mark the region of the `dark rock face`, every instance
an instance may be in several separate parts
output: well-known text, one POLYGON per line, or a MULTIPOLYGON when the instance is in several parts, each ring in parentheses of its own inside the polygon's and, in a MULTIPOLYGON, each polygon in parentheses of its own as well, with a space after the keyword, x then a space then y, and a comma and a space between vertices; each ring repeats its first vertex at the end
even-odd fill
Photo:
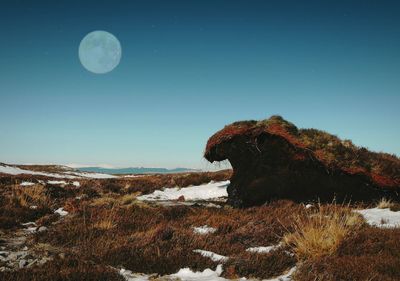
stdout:
POLYGON ((247 207, 261 204, 276 199, 289 199, 300 202, 305 202, 318 199, 322 202, 335 202, 373 201, 385 197, 399 202, 400 197, 397 193, 400 186, 385 187, 378 184, 369 176, 364 173, 351 173, 342 168, 328 166, 325 162, 315 156, 314 152, 284 133, 272 132, 264 127, 244 126, 240 128, 234 126, 226 128, 210 138, 204 157, 211 162, 224 160, 228 159, 232 165, 233 173, 228 190, 228 202, 235 207, 247 207), (225 134, 224 130, 229 130, 229 137, 225 134))

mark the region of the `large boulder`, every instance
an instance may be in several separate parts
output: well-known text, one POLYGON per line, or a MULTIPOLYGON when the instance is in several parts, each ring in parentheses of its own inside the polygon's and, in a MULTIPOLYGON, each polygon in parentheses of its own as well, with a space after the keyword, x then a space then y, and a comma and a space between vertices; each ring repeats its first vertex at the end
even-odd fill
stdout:
POLYGON ((370 202, 383 197, 396 201, 400 200, 399 194, 400 188, 400 159, 394 155, 371 152, 364 148, 355 147, 349 139, 343 141, 337 137, 322 131, 311 129, 299 129, 291 123, 278 116, 273 116, 266 120, 236 122, 227 126, 208 139, 204 157, 210 162, 228 160, 232 165, 233 173, 228 190, 228 202, 235 207, 245 207, 259 205, 274 199, 289 199, 302 202, 316 200, 323 202, 351 202, 359 201, 370 202))

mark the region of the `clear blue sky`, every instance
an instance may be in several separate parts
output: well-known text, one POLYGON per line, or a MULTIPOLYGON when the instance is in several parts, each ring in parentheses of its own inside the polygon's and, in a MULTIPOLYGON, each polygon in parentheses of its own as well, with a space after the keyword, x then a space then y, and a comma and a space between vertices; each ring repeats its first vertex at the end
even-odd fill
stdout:
POLYGON ((400 1, 319 1, 252 0, 144 1, 28 1, 4 0, 0 9, 0 162, 17 163, 73 163, 90 164, 105 163, 118 166, 206 167, 202 154, 208 137, 228 123, 244 119, 261 119, 277 113, 300 127, 316 127, 352 140, 357 144, 378 151, 400 154, 400 1), (78 47, 81 39, 92 30, 105 30, 115 34, 123 47, 121 64, 109 74, 97 75, 84 70, 78 59, 78 47))

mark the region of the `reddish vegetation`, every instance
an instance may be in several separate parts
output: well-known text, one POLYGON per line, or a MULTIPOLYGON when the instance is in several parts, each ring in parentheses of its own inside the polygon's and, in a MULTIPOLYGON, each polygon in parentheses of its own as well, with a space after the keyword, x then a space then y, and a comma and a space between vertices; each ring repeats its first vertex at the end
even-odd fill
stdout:
POLYGON ((125 279, 114 270, 112 268, 105 266, 97 265, 87 261, 83 261, 80 259, 72 256, 65 259, 59 259, 47 263, 40 267, 36 267, 27 269, 22 269, 16 272, 1 272, 0 275, 1 280, 6 281, 49 281, 47 280, 59 281, 63 280, 74 281, 82 280, 89 281, 97 281, 101 280, 108 281, 124 281, 125 279))
POLYGON ((287 229, 291 229, 291 219, 293 215, 304 216, 306 212, 302 206, 288 202, 281 201, 271 205, 243 210, 228 208, 209 208, 182 206, 167 207, 138 205, 120 206, 117 200, 113 205, 92 206, 87 203, 81 204, 68 220, 56 225, 46 233, 37 236, 37 242, 50 244, 57 247, 69 246, 62 251, 74 256, 79 256, 82 261, 92 261, 98 264, 107 264, 115 267, 122 266, 135 272, 169 274, 177 272, 180 268, 189 267, 195 270, 203 270, 207 268, 214 268, 219 264, 192 251, 198 249, 212 251, 232 258, 227 265, 231 269, 224 274, 264 278, 268 278, 281 274, 294 265, 295 259, 286 253, 285 248, 266 254, 259 254, 246 252, 246 248, 262 245, 276 245, 287 229), (216 228, 216 232, 204 235, 196 234, 193 230, 193 226, 207 225, 216 228))
POLYGON ((260 204, 275 197, 299 200, 316 199, 331 200, 335 198, 368 201, 384 196, 392 197, 392 199, 398 200, 396 191, 400 188, 400 159, 394 155, 371 152, 364 148, 357 147, 347 140, 343 141, 337 137, 322 131, 311 129, 299 129, 291 123, 278 116, 273 116, 269 119, 261 121, 249 121, 237 122, 227 126, 209 138, 206 148, 205 156, 210 162, 227 160, 231 162, 234 172, 228 191, 231 203, 238 206, 242 206, 260 204), (252 197, 248 194, 252 192, 256 192, 252 197))
POLYGON ((400 239, 399 241, 400 230, 395 230, 367 228, 356 235, 345 240, 340 247, 335 255, 325 257, 309 262, 304 263, 297 272, 295 280, 302 281, 316 280, 327 281, 345 280, 360 281, 370 280, 389 281, 399 280, 400 272, 400 260, 399 256, 400 248, 400 239))
MULTIPOLYGON (((223 276, 227 278, 269 279, 285 273, 297 263, 295 280, 356 280, 400 280, 399 248, 399 229, 380 230, 361 223, 342 238, 331 253, 314 255, 312 259, 299 259, 294 246, 289 243, 268 253, 253 253, 245 250, 250 247, 277 245, 292 234, 301 233, 300 229, 310 229, 310 223, 299 229, 297 222, 334 218, 339 214, 354 214, 345 206, 319 205, 306 209, 304 205, 285 200, 275 201, 263 206, 243 209, 234 209, 224 203, 215 202, 220 208, 212 208, 201 205, 185 206, 185 202, 174 202, 175 206, 166 206, 134 200, 138 194, 150 192, 160 185, 185 185, 198 184, 204 181, 227 179, 231 174, 230 170, 221 172, 172 175, 155 175, 124 179, 86 180, 80 179, 81 187, 70 185, 62 187, 46 184, 26 186, 0 184, 0 245, 4 246, 8 238, 14 239, 23 228, 20 223, 34 220, 38 226, 46 226, 48 230, 29 235, 25 244, 34 258, 48 257, 52 259, 43 264, 38 263, 21 269, 17 266, 14 271, 0 271, 0 280, 32 281, 57 280, 124 280, 118 273, 118 269, 123 267, 134 272, 153 273, 161 275, 174 273, 185 266, 197 271, 207 268, 215 269, 220 262, 216 262, 193 251, 199 249, 210 251, 229 257, 223 264, 223 276), (214 227, 216 231, 203 235, 194 232, 193 227, 205 226, 214 227), (70 213, 64 217, 54 214, 54 210, 61 207, 70 213), (32 204, 38 208, 31 209, 32 204)), ((310 237, 304 234, 305 239, 324 241, 330 242, 332 225, 325 224, 310 237)), ((290 155, 305 162, 309 154, 297 151, 290 155)), ((278 138, 268 139, 277 149, 283 145, 278 138)), ((13 176, 7 180, 19 183, 26 176, 13 176)), ((0 269, 4 264, 0 260, 0 269)))
POLYGON ((57 209, 60 204, 65 204, 66 210, 71 211, 75 210, 79 204, 74 198, 78 195, 84 199, 101 197, 106 194, 112 196, 116 194, 126 195, 131 193, 142 194, 150 193, 157 189, 165 187, 173 187, 177 186, 182 187, 207 183, 211 181, 221 181, 229 179, 231 175, 231 169, 215 172, 190 173, 159 175, 145 175, 132 178, 102 179, 104 180, 88 179, 79 179, 81 186, 77 187, 70 184, 63 187, 56 185, 47 184, 44 186, 38 183, 38 179, 46 181, 50 178, 43 176, 23 175, 16 175, 0 174, 0 185, 1 189, 0 198, 0 229, 13 229, 17 227, 22 223, 35 220, 42 217, 42 220, 49 221, 53 219, 50 214, 52 213, 51 209, 57 209), (19 182, 28 181, 38 184, 28 187, 20 187, 19 182), (38 207, 34 209, 29 207, 33 205, 38 207))

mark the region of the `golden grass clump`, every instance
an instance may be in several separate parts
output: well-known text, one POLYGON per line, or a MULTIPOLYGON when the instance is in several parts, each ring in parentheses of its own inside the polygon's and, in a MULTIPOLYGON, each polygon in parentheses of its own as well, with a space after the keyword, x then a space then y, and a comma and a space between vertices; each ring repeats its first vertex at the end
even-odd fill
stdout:
POLYGON ((105 213, 101 218, 100 220, 96 221, 93 225, 94 228, 102 230, 109 230, 117 226, 116 220, 117 218, 117 213, 115 205, 113 205, 111 209, 105 212, 105 213))
POLYGON ((136 193, 123 195, 120 199, 121 204, 124 205, 129 205, 133 203, 136 199, 136 197, 141 193, 137 192, 136 193))
POLYGON ((24 187, 18 186, 14 186, 13 189, 13 199, 19 206, 28 208, 32 205, 49 206, 50 202, 49 198, 46 196, 44 186, 40 185, 33 185, 35 186, 24 187))
POLYGON ((323 256, 332 255, 337 249, 344 238, 357 229, 363 224, 362 218, 357 214, 346 208, 341 208, 334 206, 326 209, 320 206, 319 210, 317 212, 305 217, 297 217, 293 224, 294 231, 285 235, 284 236, 283 240, 293 251, 299 260, 304 260, 315 259, 323 256))
POLYGON ((377 207, 377 208, 382 209, 391 208, 395 206, 395 204, 389 199, 383 198, 378 202, 377 207))
POLYGON ((93 199, 90 204, 91 206, 95 207, 99 207, 110 206, 116 204, 117 200, 116 198, 107 196, 105 194, 105 196, 93 199))

